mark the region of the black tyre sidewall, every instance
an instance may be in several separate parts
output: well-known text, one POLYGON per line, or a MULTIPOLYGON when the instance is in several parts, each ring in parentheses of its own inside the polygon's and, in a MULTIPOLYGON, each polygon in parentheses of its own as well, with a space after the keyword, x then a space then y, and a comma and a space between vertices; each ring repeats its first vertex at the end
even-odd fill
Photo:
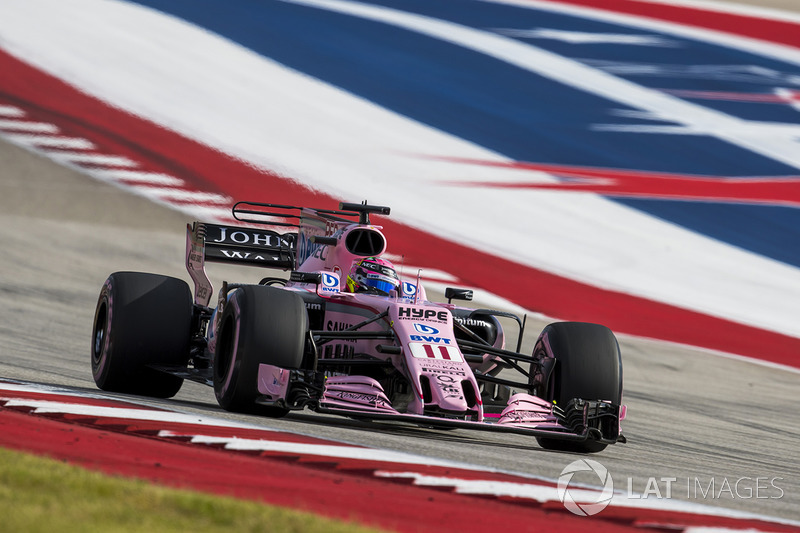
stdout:
POLYGON ((235 290, 225 305, 222 315, 214 360, 214 389, 219 404, 226 410, 240 412, 258 412, 272 416, 280 416, 286 413, 284 409, 258 407, 255 402, 259 395, 257 385, 259 364, 268 364, 288 369, 298 369, 302 365, 308 322, 307 314, 302 297, 292 292, 268 286, 248 285, 235 290))
POLYGON ((541 337, 546 337, 556 361, 552 386, 548 400, 554 400, 561 405, 565 405, 570 399, 579 398, 587 400, 606 400, 616 404, 621 403, 622 391, 622 362, 618 343, 612 331, 608 328, 599 324, 575 322, 561 322, 548 325, 543 331, 541 337))
MULTIPOLYGON (((579 398, 586 400, 607 400, 619 405, 622 398, 622 365, 620 349, 616 338, 610 329, 598 324, 574 322, 562 322, 548 325, 542 332, 534 353, 542 350, 547 351, 543 345, 545 337, 556 362, 551 385, 546 399, 564 406, 572 399, 579 398)), ((591 440, 579 442, 540 437, 536 439, 541 447, 550 450, 579 453, 596 453, 605 449, 608 445, 591 440)))
POLYGON ((188 363, 191 331, 192 307, 191 291, 185 282, 176 278, 147 273, 118 272, 110 275, 102 287, 96 308, 91 347, 91 362, 93 377, 99 388, 109 391, 130 393, 164 398, 174 396, 183 384, 183 379, 151 369, 148 365, 184 366, 188 363))

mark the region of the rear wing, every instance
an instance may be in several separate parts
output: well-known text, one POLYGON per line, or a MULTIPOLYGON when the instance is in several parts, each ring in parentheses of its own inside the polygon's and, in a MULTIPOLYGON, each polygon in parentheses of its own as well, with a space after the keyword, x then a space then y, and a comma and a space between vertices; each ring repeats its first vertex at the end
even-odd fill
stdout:
POLYGON ((340 210, 327 210, 275 204, 247 202, 237 202, 232 209, 233 218, 240 222, 265 226, 261 228, 195 222, 187 227, 186 267, 195 285, 195 302, 199 305, 208 306, 213 288, 205 272, 205 261, 235 263, 287 270, 297 270, 301 264, 324 244, 324 239, 352 224, 369 225, 369 213, 390 214, 389 207, 362 204, 340 203, 340 210), (284 228, 288 230, 282 233, 277 230, 284 228))
POLYGON ((283 234, 270 230, 194 222, 193 226, 187 228, 192 235, 192 242, 202 249, 205 261, 216 262, 233 262, 282 269, 289 269, 294 268, 294 243, 297 235, 292 233, 283 234))

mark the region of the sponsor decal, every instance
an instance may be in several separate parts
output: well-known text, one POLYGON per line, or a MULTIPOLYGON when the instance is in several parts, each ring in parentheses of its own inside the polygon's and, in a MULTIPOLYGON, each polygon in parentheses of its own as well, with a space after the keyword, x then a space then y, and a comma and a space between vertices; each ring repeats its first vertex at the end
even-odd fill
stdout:
POLYGON ((443 374, 435 375, 436 380, 439 384, 440 390, 443 392, 446 399, 452 398, 463 399, 461 392, 460 380, 457 379, 450 375, 443 374))
MULTIPOLYGON (((392 268, 386 266, 372 261, 364 260, 361 262, 361 266, 374 272, 378 274, 386 276, 394 279, 398 279, 396 271, 392 268)), ((370 277, 369 273, 367 277, 370 277)))
POLYGON ((258 253, 237 251, 238 250, 229 250, 222 249, 218 250, 228 259, 236 259, 252 261, 279 261, 281 256, 274 255, 266 256, 258 253))
POLYGON ((328 246, 326 245, 321 245, 316 249, 312 255, 314 257, 321 260, 321 261, 325 261, 327 258, 327 254, 328 246))
POLYGON ((414 298, 417 293, 417 285, 409 282, 403 281, 401 285, 402 289, 402 297, 410 298, 414 298))
POLYGON ((302 264, 310 257, 314 257, 323 261, 327 259, 328 246, 313 242, 311 239, 316 236, 331 236, 339 239, 342 233, 341 230, 336 231, 335 223, 326 222, 323 230, 321 222, 308 219, 304 219, 304 225, 298 235, 297 260, 298 264, 302 264))
POLYGON ((449 315, 449 312, 445 310, 439 310, 421 307, 399 306, 398 309, 398 318, 401 320, 428 320, 436 322, 447 323, 449 315))
POLYGON ((207 239, 207 241, 216 244, 229 244, 274 247, 288 246, 278 234, 270 233, 261 233, 239 229, 228 228, 223 226, 216 226, 206 225, 211 230, 219 230, 219 235, 215 239, 207 239))
POLYGON ((430 335, 434 335, 439 334, 439 329, 425 324, 419 323, 414 323, 414 329, 420 333, 430 335))
POLYGON ((310 238, 315 235, 321 234, 320 230, 316 230, 313 235, 307 230, 309 232, 300 232, 299 237, 299 241, 297 255, 297 264, 302 264, 323 245, 313 243, 310 238))
POLYGON ((259 366, 258 375, 259 384, 258 385, 258 391, 266 395, 271 396, 273 400, 283 397, 287 389, 290 376, 290 371, 276 367, 263 364, 259 366))
POLYGON ((443 337, 423 335, 410 335, 410 341, 418 341, 431 343, 442 344, 451 344, 451 339, 443 337))
POLYGON ((463 357, 457 347, 443 344, 434 344, 413 342, 408 345, 414 358, 428 359, 458 362, 464 362, 463 357))
POLYGON ((421 369, 422 372, 436 375, 443 374, 458 376, 463 378, 466 377, 466 372, 458 369, 461 367, 454 367, 451 365, 438 365, 439 361, 425 361, 421 369))
POLYGON ((543 420, 546 420, 551 417, 551 413, 538 411, 512 411, 503 416, 507 417, 511 421, 517 423, 534 422, 539 422, 543 420))
POLYGON ((340 290, 339 277, 334 274, 326 272, 321 272, 321 281, 320 292, 325 293, 338 293, 340 290))
POLYGON ((332 397, 338 398, 342 400, 370 404, 377 406, 389 407, 389 404, 381 398, 375 395, 344 391, 328 391, 325 395, 332 397))
POLYGON ((338 322, 329 320, 326 324, 326 330, 331 331, 341 331, 346 330, 354 326, 355 324, 344 322, 338 322))
POLYGON ((454 316, 453 319, 460 324, 466 326, 477 326, 485 328, 489 328, 490 324, 483 320, 471 318, 460 317, 454 316))

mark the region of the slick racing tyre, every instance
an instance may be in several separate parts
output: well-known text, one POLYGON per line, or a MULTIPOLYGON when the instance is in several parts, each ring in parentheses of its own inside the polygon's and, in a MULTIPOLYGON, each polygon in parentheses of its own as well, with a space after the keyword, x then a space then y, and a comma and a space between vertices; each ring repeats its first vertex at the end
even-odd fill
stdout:
POLYGON ((93 377, 98 387, 103 390, 163 398, 173 397, 182 386, 183 379, 153 369, 149 365, 184 366, 188 364, 192 314, 191 290, 183 280, 150 273, 118 272, 110 275, 101 289, 94 320, 91 362, 93 377))
POLYGON ((304 302, 299 295, 289 291, 269 286, 246 285, 233 291, 222 313, 214 358, 213 378, 216 397, 220 406, 229 411, 261 414, 273 417, 281 417, 288 413, 288 409, 276 406, 260 406, 255 402, 259 396, 257 385, 258 368, 261 363, 288 369, 300 369, 303 360, 306 336, 308 331, 308 320, 304 302))
MULTIPOLYGON (((556 361, 553 372, 552 387, 547 392, 545 400, 555 401, 557 405, 566 406, 569 401, 576 398, 587 400, 606 400, 619 405, 622 397, 622 365, 620 349, 616 338, 610 329, 598 324, 571 322, 561 322, 548 325, 542 332, 540 339, 546 336, 556 361)), ((573 442, 541 437, 536 439, 542 447, 548 449, 589 453, 601 452, 607 445, 595 441, 573 442)), ((540 345, 541 339, 534 351, 545 349, 540 345)))

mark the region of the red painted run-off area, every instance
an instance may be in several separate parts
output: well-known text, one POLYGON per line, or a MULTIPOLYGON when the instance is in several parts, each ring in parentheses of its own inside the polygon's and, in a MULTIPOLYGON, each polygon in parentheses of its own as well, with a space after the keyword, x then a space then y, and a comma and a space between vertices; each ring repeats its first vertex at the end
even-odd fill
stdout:
POLYGON ((0 381, 0 446, 52 457, 106 473, 121 474, 178 488, 185 488, 284 506, 393 530, 413 532, 494 531, 500 523, 506 531, 550 530, 583 532, 589 526, 594 531, 681 531, 688 527, 716 527, 754 531, 797 532, 799 528, 758 520, 746 520, 689 513, 610 506, 592 518, 573 516, 557 499, 541 503, 527 498, 457 494, 450 485, 437 488, 416 486, 404 478, 393 481, 376 476, 376 472, 413 473, 455 479, 549 486, 553 484, 507 474, 457 468, 363 460, 356 457, 341 458, 305 455, 291 452, 239 452, 162 436, 164 430, 183 435, 199 435, 340 446, 344 445, 315 438, 263 430, 188 423, 124 419, 83 414, 66 414, 51 406, 48 413, 38 413, 26 400, 99 406, 121 409, 139 408, 125 402, 56 395, 25 391, 4 391, 0 381))
POLYGON ((729 33, 735 36, 746 37, 794 47, 800 46, 800 32, 797 23, 723 11, 726 6, 719 6, 720 10, 715 10, 656 2, 637 0, 543 0, 551 3, 592 8, 619 14, 634 15, 669 22, 729 33))
MULTIPOLYGON (((375 219, 383 225, 389 240, 389 252, 405 256, 406 263, 443 269, 455 275, 467 286, 480 287, 529 309, 557 319, 603 323, 616 332, 672 341, 800 367, 800 339, 744 325, 628 294, 591 286, 449 241, 389 219, 375 219)), ((0 84, 0 104, 16 106, 27 111, 31 118, 55 123, 64 135, 79 136, 90 140, 104 153, 120 155, 139 162, 138 170, 167 173, 181 179, 195 191, 224 194, 234 199, 337 209, 339 201, 361 201, 357 198, 337 199, 310 189, 288 178, 249 165, 138 117, 133 116, 93 98, 7 54, 0 51, 0 72, 5 73, 0 84)))
POLYGON ((543 0, 550 3, 593 8, 617 14, 633 15, 666 22, 672 22, 685 26, 691 26, 728 33, 740 37, 747 37, 773 43, 796 47, 800 46, 800 34, 797 23, 723 11, 726 6, 721 6, 716 10, 657 2, 650 2, 639 0, 604 0, 600 3, 596 0, 543 0))

